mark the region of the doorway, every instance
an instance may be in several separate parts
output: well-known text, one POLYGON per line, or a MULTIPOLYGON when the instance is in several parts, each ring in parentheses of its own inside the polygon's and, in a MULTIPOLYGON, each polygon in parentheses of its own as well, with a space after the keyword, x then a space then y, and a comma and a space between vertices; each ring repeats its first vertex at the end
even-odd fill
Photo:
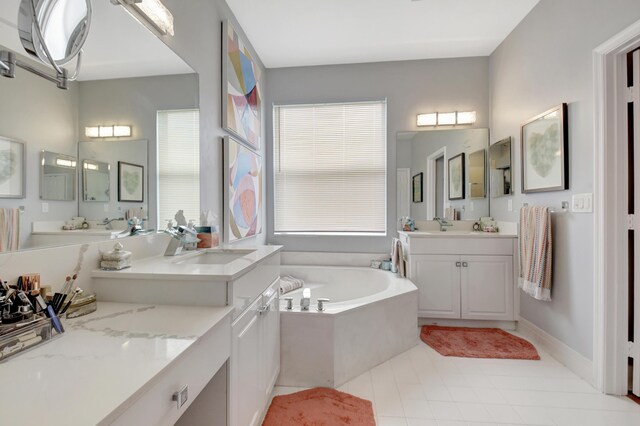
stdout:
POLYGON ((431 154, 427 157, 425 190, 424 191, 426 202, 426 216, 429 220, 435 217, 444 217, 445 208, 449 206, 445 203, 445 196, 447 184, 447 176, 445 163, 446 155, 446 146, 431 154))
POLYGON ((640 20, 633 25, 600 46, 594 52, 595 124, 595 185, 596 189, 594 275, 595 279, 594 296, 594 384, 601 392, 624 395, 630 392, 640 397, 640 219, 640 114, 640 20))

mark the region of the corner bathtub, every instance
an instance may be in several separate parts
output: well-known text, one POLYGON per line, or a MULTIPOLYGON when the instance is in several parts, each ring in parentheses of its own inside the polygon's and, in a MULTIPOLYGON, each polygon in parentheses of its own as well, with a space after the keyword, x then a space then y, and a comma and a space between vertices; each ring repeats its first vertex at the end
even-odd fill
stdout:
POLYGON ((416 286, 409 280, 386 271, 357 267, 307 266, 281 265, 281 275, 290 275, 305 280, 305 288, 311 288, 311 305, 309 311, 300 311, 301 289, 282 295, 280 304, 281 318, 281 369, 277 385, 308 387, 320 386, 338 387, 375 366, 416 345, 418 336, 417 309, 418 292, 416 286), (325 311, 317 312, 317 298, 327 298, 332 300, 325 304, 325 311), (293 310, 287 310, 284 297, 293 297, 293 310))

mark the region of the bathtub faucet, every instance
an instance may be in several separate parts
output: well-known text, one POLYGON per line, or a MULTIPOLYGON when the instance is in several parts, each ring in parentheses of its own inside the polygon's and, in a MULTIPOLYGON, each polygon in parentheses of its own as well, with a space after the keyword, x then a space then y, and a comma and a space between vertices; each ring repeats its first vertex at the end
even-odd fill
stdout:
POLYGON ((311 294, 310 296, 310 288, 304 288, 303 291, 303 296, 300 301, 300 307, 301 311, 307 311, 309 310, 311 294))

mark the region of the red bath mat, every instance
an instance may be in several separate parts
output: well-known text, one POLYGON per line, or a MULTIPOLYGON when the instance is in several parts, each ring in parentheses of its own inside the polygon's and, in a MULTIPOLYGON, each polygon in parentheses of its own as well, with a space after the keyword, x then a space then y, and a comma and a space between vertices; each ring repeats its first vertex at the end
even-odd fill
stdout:
POLYGON ((274 397, 262 426, 340 426, 344 425, 353 426, 376 426, 371 402, 330 388, 314 388, 290 394, 274 397))
POLYGON ((444 356, 476 358, 521 359, 530 360, 539 360, 540 358, 535 348, 530 342, 499 329, 493 328, 474 328, 454 327, 432 326, 422 326, 420 337, 422 341, 444 356))

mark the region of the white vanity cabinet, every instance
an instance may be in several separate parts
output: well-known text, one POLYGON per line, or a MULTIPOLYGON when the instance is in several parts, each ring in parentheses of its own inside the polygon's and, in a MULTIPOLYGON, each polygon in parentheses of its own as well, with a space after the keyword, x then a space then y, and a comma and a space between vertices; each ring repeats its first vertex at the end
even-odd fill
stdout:
POLYGON ((232 325, 232 341, 230 371, 230 426, 253 426, 259 424, 279 372, 280 360, 280 328, 279 305, 279 278, 277 278, 266 291, 257 298, 240 314, 232 325))
POLYGON ((406 253, 409 266, 409 277, 419 289, 419 300, 418 313, 421 318, 479 320, 514 321, 516 316, 516 300, 514 266, 516 243, 516 237, 492 236, 470 233, 447 236, 430 233, 399 233, 406 253))

